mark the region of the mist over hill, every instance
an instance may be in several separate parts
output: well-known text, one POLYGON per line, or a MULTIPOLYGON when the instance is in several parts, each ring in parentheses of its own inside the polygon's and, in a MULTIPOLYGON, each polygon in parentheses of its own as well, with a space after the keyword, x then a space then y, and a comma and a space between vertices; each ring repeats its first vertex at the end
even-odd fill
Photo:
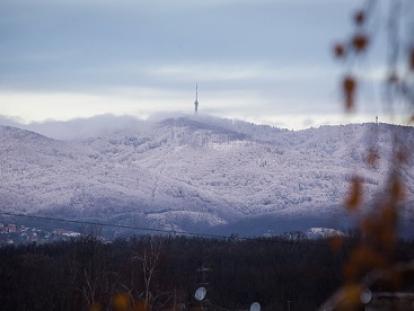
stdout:
MULTIPOLYGON (((414 128, 385 124, 369 124, 338 126, 325 126, 299 131, 292 131, 238 121, 204 116, 175 115, 156 117, 145 121, 127 117, 104 116, 68 122, 49 122, 42 124, 23 125, 9 122, 7 126, 0 126, 0 210, 100 220, 133 225, 144 225, 164 229, 249 234, 279 233, 294 230, 305 230, 317 226, 342 228, 346 223, 342 205, 350 180, 355 173, 363 178, 364 196, 367 207, 374 193, 381 191, 388 173, 388 162, 392 148, 392 136, 404 137, 407 146, 414 146, 414 128), (372 170, 366 163, 367 149, 372 146, 378 147, 381 157, 378 167, 372 170)), ((406 181, 408 199, 412 201, 414 188, 414 169, 410 166, 403 168, 402 177, 406 181)))

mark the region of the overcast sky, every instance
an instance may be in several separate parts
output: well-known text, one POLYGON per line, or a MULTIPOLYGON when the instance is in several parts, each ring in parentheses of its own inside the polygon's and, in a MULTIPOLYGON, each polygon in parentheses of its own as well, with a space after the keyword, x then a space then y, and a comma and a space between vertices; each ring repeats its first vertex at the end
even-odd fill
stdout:
MULTIPOLYGON (((0 0, 0 115, 16 117, 25 121, 60 120, 110 113, 118 115, 128 114, 144 118, 154 113, 168 111, 191 112, 193 108, 195 81, 199 83, 201 113, 238 118, 290 127, 316 125, 320 123, 345 121, 337 87, 338 81, 345 68, 333 60, 330 50, 333 42, 345 38, 352 30, 352 13, 362 1, 355 0, 112 0, 0 0)), ((367 79, 364 85, 364 106, 357 120, 374 120, 376 114, 381 112, 375 82, 380 71, 380 52, 364 60, 364 71, 367 79)))

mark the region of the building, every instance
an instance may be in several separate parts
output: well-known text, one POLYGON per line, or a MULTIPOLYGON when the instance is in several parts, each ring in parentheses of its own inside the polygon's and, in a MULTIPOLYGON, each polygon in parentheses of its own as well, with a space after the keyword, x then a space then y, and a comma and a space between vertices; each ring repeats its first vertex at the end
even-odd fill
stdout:
POLYGON ((6 227, 7 232, 9 233, 13 233, 17 232, 17 226, 14 224, 8 224, 6 227))
POLYGON ((372 298, 370 302, 365 306, 365 311, 375 311, 398 310, 414 310, 414 292, 378 292, 372 294, 372 298))

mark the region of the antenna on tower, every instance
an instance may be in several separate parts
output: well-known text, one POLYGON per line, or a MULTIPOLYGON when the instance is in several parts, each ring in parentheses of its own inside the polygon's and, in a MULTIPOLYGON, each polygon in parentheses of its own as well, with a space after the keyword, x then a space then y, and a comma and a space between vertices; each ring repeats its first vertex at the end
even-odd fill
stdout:
POLYGON ((196 83, 196 95, 194 104, 195 108, 195 114, 199 113, 198 112, 198 108, 199 104, 198 99, 198 83, 196 83))

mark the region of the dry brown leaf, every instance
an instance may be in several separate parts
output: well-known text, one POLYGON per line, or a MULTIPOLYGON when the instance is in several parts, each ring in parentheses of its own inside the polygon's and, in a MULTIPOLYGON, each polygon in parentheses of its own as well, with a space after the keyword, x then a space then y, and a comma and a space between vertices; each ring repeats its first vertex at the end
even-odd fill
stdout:
POLYGON ((336 235, 329 238, 328 242, 332 251, 336 253, 339 252, 342 247, 344 242, 343 237, 336 235))
POLYGON ((414 71, 414 48, 412 48, 409 54, 409 66, 411 71, 414 71))
POLYGON ((368 45, 369 41, 369 39, 367 35, 360 33, 355 35, 354 36, 352 39, 352 44, 356 52, 361 52, 365 51, 368 45))
POLYGON ((363 24, 365 21, 365 12, 362 10, 360 10, 356 12, 354 16, 354 20, 355 24, 359 26, 363 24))
POLYGON ((348 76, 345 76, 342 82, 343 96, 344 94, 345 102, 345 107, 347 111, 351 111, 354 107, 354 102, 357 84, 357 83, 354 77, 350 75, 346 75, 348 76))
POLYGON ((335 44, 333 48, 334 56, 338 58, 341 58, 345 56, 345 52, 346 52, 345 48, 343 44, 338 43, 336 44, 335 44))
POLYGON ((123 293, 119 294, 118 294, 113 297, 113 304, 114 310, 119 311, 127 311, 129 308, 130 302, 129 297, 127 294, 123 293))
POLYGON ((354 176, 351 181, 350 186, 349 192, 347 196, 345 201, 345 205, 348 210, 352 212, 354 211, 358 208, 362 201, 362 181, 358 176, 354 176))
POLYGON ((378 150, 374 149, 375 148, 370 148, 368 152, 368 154, 366 160, 367 164, 372 168, 378 167, 377 166, 380 158, 378 150))
POLYGON ((102 309, 101 305, 97 303, 93 304, 92 304, 89 309, 89 311, 101 311, 102 309))
POLYGON ((391 199, 395 202, 399 202, 405 199, 405 188, 402 182, 401 181, 398 177, 396 177, 392 179, 390 186, 390 191, 391 199))

